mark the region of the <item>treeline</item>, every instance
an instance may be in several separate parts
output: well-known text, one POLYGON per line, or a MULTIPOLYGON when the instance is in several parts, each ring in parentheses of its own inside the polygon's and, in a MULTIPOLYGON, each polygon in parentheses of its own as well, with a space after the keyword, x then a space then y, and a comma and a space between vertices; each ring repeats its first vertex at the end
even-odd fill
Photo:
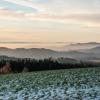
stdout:
POLYGON ((1 70, 4 66, 6 70, 6 65, 8 69, 9 66, 10 68, 12 73, 19 73, 25 71, 31 72, 32 71, 36 71, 49 70, 64 69, 79 68, 95 67, 99 67, 100 65, 99 63, 91 63, 87 62, 73 63, 65 63, 67 64, 60 63, 57 61, 50 59, 39 60, 33 59, 18 59, 14 60, 1 60, 0 63, 0 68, 1 70))

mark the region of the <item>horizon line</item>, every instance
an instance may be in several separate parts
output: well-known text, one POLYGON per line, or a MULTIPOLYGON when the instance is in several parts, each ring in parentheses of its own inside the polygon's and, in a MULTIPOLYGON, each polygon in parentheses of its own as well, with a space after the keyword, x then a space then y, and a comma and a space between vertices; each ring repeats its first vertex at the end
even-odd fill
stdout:
POLYGON ((90 42, 92 41, 88 42, 28 42, 24 41, 22 42, 18 41, 20 42, 16 41, 17 42, 13 41, 10 42, 6 41, 0 41, 0 44, 64 44, 68 43, 66 44, 70 43, 68 44, 77 43, 100 43, 100 42, 90 42))

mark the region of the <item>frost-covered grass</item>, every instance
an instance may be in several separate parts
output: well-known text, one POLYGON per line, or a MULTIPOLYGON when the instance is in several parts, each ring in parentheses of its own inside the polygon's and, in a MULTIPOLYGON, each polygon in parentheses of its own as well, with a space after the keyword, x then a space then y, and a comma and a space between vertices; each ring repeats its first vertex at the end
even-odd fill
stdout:
POLYGON ((100 100, 100 68, 88 68, 86 69, 78 69, 64 70, 46 71, 37 72, 27 73, 15 74, 5 75, 1 75, 0 78, 0 100, 100 100))

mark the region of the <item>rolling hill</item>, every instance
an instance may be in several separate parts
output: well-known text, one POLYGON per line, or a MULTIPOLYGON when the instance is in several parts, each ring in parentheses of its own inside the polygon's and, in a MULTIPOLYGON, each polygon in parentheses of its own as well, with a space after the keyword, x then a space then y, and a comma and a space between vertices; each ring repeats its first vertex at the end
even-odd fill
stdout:
POLYGON ((48 49, 42 48, 29 48, 31 49, 19 48, 13 49, 1 47, 0 50, 0 55, 8 56, 9 57, 24 58, 29 58, 42 59, 51 57, 54 58, 61 58, 59 57, 67 58, 71 58, 81 60, 83 60, 94 59, 92 60, 96 59, 100 59, 100 47, 96 47, 91 49, 83 49, 85 50, 81 49, 79 50, 65 51, 56 51, 48 49))

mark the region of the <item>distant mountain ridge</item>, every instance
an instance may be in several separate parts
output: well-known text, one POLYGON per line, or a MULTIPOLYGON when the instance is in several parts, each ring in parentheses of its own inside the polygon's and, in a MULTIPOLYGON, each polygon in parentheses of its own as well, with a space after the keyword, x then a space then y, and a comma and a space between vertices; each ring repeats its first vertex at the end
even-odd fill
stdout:
POLYGON ((88 42, 86 43, 73 43, 70 45, 90 45, 88 44, 95 45, 100 44, 100 43, 96 42, 88 42))
POLYGON ((100 59, 100 46, 99 46, 89 49, 81 49, 77 50, 63 51, 55 51, 50 49, 40 48, 31 48, 29 49, 23 48, 9 49, 11 48, 0 47, 0 55, 2 55, 10 57, 25 58, 32 58, 39 59, 50 58, 50 57, 54 58, 58 58, 62 57, 66 58, 70 58, 82 60, 95 59, 100 59))
POLYGON ((92 50, 100 50, 100 46, 96 47, 91 49, 92 50))
POLYGON ((9 49, 11 48, 0 47, 0 55, 3 55, 11 57, 25 58, 37 58, 37 59, 41 58, 39 59, 51 57, 52 56, 57 54, 59 53, 53 50, 43 48, 39 49, 41 48, 31 48, 29 49, 23 48, 9 49))
POLYGON ((89 52, 99 54, 100 54, 100 46, 99 46, 89 49, 84 50, 87 52, 89 52))
POLYGON ((90 42, 86 43, 72 43, 69 45, 67 45, 63 47, 62 48, 63 51, 75 50, 86 49, 92 49, 92 48, 100 46, 100 43, 96 42, 90 42))

